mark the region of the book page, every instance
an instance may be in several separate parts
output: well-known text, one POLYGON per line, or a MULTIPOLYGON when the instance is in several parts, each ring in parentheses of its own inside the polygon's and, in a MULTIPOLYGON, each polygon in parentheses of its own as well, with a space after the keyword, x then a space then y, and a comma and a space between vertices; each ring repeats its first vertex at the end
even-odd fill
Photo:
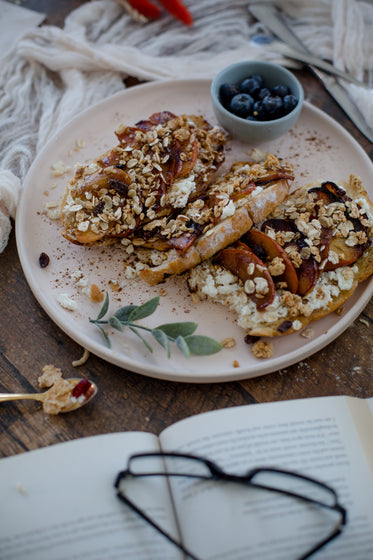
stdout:
MULTIPOLYGON (((158 437, 149 434, 137 432, 133 433, 117 433, 80 439, 0 460, 0 556, 2 560, 112 560, 116 559, 137 560, 179 560, 183 556, 117 498, 114 483, 117 474, 127 467, 127 456, 137 452, 159 451, 158 437)), ((177 531, 166 479, 152 481, 152 493, 147 492, 146 486, 138 485, 139 499, 147 501, 148 511, 161 521, 170 531, 177 531)))
POLYGON ((357 430, 359 438, 362 443, 368 465, 369 466, 373 477, 373 456, 372 435, 373 427, 372 429, 373 415, 373 398, 363 400, 355 398, 346 397, 346 403, 349 408, 357 430))
MULTIPOLYGON (((236 407, 207 413, 184 420, 165 430, 160 437, 162 450, 186 452, 207 457, 229 472, 242 474, 257 466, 271 466, 298 471, 326 482, 336 489, 341 502, 348 510, 348 524, 342 535, 317 554, 318 560, 330 559, 365 560, 373 557, 373 481, 370 467, 367 463, 350 410, 345 397, 324 397, 319 398, 236 407)), ((185 545, 202 560, 289 560, 297 558, 329 530, 334 521, 329 517, 329 512, 292 503, 278 496, 242 485, 192 482, 186 480, 172 479, 172 491, 185 545)), ((372 434, 373 421, 370 417, 370 429, 372 434)), ((366 408, 366 402, 358 400, 366 408)), ((370 444, 372 454, 373 437, 370 444)))
POLYGON ((366 399, 366 401, 368 405, 372 415, 373 415, 373 397, 366 399))

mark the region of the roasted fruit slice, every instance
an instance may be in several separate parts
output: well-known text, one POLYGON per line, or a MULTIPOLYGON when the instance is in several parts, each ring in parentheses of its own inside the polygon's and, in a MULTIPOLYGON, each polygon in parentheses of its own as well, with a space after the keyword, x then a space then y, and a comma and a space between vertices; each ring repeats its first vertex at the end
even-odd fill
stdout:
POLYGON ((162 111, 151 115, 148 119, 139 121, 133 126, 121 126, 115 133, 121 145, 136 147, 140 145, 141 143, 139 132, 146 132, 152 129, 153 126, 162 125, 177 117, 174 114, 168 111, 162 111))
POLYGON ((276 232, 288 232, 297 233, 298 231, 294 223, 294 222, 289 221, 282 218, 271 218, 264 221, 260 229, 264 232, 269 228, 274 230, 276 232))
MULTIPOLYGON (((272 228, 277 233, 290 233, 289 242, 284 241, 284 247, 289 248, 293 246, 295 252, 299 253, 301 259, 299 265, 296 267, 293 265, 297 278, 297 285, 296 289, 293 293, 303 296, 309 293, 315 285, 319 277, 319 267, 313 255, 306 256, 302 255, 302 249, 308 247, 303 235, 299 231, 293 221, 279 218, 270 219, 262 224, 262 229, 272 228)), ((290 285, 294 286, 294 283, 290 285)), ((284 249, 285 254, 287 254, 284 249)), ((289 290, 291 290, 289 285, 289 290)), ((290 258, 289 259, 292 265, 290 258)))
POLYGON ((239 278, 244 284, 246 293, 248 293, 256 305, 258 310, 262 310, 273 302, 275 294, 275 287, 271 275, 261 259, 245 244, 239 242, 234 246, 223 250, 215 257, 214 262, 229 270, 239 278))
POLYGON ((252 229, 243 236, 242 240, 266 265, 268 261, 272 261, 276 258, 283 262, 281 268, 284 267, 284 271, 280 274, 275 275, 275 282, 286 282, 287 286, 287 289, 293 293, 296 293, 298 288, 298 279, 296 270, 290 259, 283 248, 273 239, 262 231, 252 229))
POLYGON ((338 258, 338 262, 334 262, 331 260, 327 260, 324 267, 324 271, 331 271, 343 266, 353 265, 363 253, 366 248, 365 244, 356 245, 352 246, 347 245, 345 239, 341 238, 333 238, 329 246, 329 255, 332 251, 338 258))
POLYGON ((322 201, 326 205, 330 204, 334 202, 343 202, 346 196, 344 191, 332 182, 325 182, 319 187, 314 187, 308 190, 308 193, 311 193, 316 200, 322 201))
POLYGON ((314 257, 310 256, 309 258, 303 259, 297 271, 298 280, 298 284, 297 295, 304 296, 311 292, 316 284, 319 277, 320 273, 319 267, 314 257))

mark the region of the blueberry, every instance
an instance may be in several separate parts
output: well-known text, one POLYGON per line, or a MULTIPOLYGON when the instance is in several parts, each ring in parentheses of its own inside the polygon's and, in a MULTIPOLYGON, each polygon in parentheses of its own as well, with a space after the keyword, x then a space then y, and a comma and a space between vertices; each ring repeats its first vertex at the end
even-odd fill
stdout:
POLYGON ((263 98, 271 94, 270 90, 266 87, 262 87, 259 91, 257 95, 257 99, 260 100, 265 99, 263 98))
POLYGON ((220 86, 219 93, 220 99, 223 105, 227 108, 232 98, 240 92, 239 88, 235 85, 231 83, 225 83, 220 86))
POLYGON ((254 79, 259 83, 260 87, 263 87, 264 81, 263 77, 262 76, 257 74, 252 74, 254 75, 249 76, 254 79))
POLYGON ((264 120, 266 116, 265 111, 264 112, 262 101, 256 101, 253 106, 253 116, 258 120, 264 120))
POLYGON ((248 115, 250 116, 246 117, 246 120, 251 121, 258 121, 258 118, 253 115, 248 115))
POLYGON ((283 107, 283 102, 280 96, 266 96, 262 102, 263 109, 266 115, 266 118, 269 119, 278 118, 281 114, 283 107))
POLYGON ((285 114, 287 114, 293 110, 296 106, 298 102, 297 98, 294 95, 291 94, 287 95, 283 98, 283 106, 285 114))
POLYGON ((240 117, 246 118, 251 112, 254 101, 252 97, 248 94, 244 93, 241 93, 234 96, 231 101, 229 108, 231 112, 240 117))
POLYGON ((290 93, 289 89, 286 85, 282 84, 277 84, 279 85, 276 85, 272 88, 271 93, 274 96, 278 96, 282 98, 289 94, 290 93))
POLYGON ((241 85, 240 83, 240 88, 241 92, 249 94, 253 97, 257 97, 256 96, 260 89, 260 82, 256 81, 258 80, 252 77, 249 77, 242 81, 241 85))

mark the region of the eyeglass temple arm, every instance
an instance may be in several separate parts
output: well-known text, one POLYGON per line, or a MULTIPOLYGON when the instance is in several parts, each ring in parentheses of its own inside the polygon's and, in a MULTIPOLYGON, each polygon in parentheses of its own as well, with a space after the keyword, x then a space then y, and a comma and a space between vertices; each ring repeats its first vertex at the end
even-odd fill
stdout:
POLYGON ((119 474, 115 483, 115 487, 117 488, 117 497, 123 502, 127 505, 145 521, 149 524, 160 533, 168 540, 177 547, 185 554, 193 560, 201 560, 192 553, 181 544, 168 533, 158 525, 143 511, 137 507, 135 503, 125 496, 118 490, 118 486, 120 481, 120 474, 119 474))
MULTIPOLYGON (((345 508, 338 503, 333 506, 329 506, 317 500, 310 499, 292 492, 279 489, 255 483, 252 479, 255 474, 260 470, 256 469, 250 472, 250 476, 248 481, 251 486, 260 488, 291 496, 291 497, 300 498, 310 503, 336 511, 341 515, 341 520, 331 534, 317 544, 305 554, 301 556, 298 560, 306 560, 342 533, 341 527, 347 524, 347 513, 345 508)), ((296 475, 300 478, 314 482, 314 480, 308 477, 301 475, 296 475)), ((337 496, 334 490, 328 487, 324 484, 321 485, 331 490, 337 499, 337 496)), ((267 469, 275 471, 277 469, 267 469)))
POLYGON ((342 532, 339 525, 330 535, 321 541, 311 549, 304 555, 299 558, 298 560, 306 560, 309 558, 318 551, 331 541, 333 540, 342 533, 342 532))

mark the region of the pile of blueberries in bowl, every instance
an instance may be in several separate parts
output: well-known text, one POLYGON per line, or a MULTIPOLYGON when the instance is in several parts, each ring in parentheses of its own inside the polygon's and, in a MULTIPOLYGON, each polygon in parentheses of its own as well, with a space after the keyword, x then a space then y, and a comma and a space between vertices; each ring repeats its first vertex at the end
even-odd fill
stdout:
POLYGON ((223 83, 220 87, 220 98, 223 105, 227 110, 239 117, 246 118, 250 120, 272 120, 283 116, 289 113, 296 107, 298 100, 291 92, 288 86, 284 84, 277 84, 270 89, 266 85, 262 76, 258 74, 254 74, 244 79, 238 86, 230 83, 223 83))
POLYGON ((255 61, 245 61, 231 65, 220 72, 212 82, 211 95, 214 111, 219 123, 235 137, 242 141, 254 144, 275 139, 284 134, 294 125, 300 114, 303 102, 303 90, 298 80, 290 71, 279 65, 267 62, 255 61))

